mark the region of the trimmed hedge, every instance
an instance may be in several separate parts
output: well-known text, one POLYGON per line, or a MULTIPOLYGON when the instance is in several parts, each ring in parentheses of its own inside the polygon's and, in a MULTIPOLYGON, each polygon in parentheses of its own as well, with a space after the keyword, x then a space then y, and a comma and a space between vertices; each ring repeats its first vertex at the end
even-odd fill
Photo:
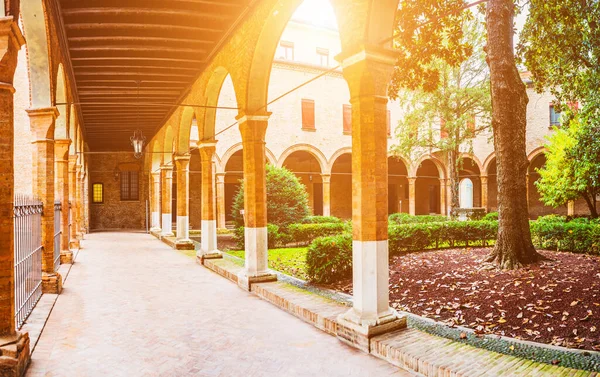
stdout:
POLYGON ((336 217, 332 216, 307 216, 300 222, 303 224, 313 224, 332 223, 342 223, 342 220, 336 217))
POLYGON ((499 217, 499 216, 498 212, 489 212, 491 213, 487 213, 482 219, 482 220, 487 221, 498 221, 499 217))
MULTIPOLYGON (((274 248, 280 245, 284 245, 286 242, 285 238, 280 235, 278 226, 273 224, 268 224, 267 226, 268 248, 274 248)), ((234 239, 237 243, 237 247, 242 250, 245 248, 245 227, 239 227, 234 230, 234 239)))
POLYGON ((347 228, 346 224, 340 222, 336 223, 320 223, 298 224, 293 224, 287 227, 287 232, 292 242, 303 244, 308 244, 318 237, 336 235, 344 232, 347 228))
POLYGON ((441 215, 411 215, 404 213, 396 213, 388 216, 388 220, 390 224, 406 224, 425 223, 442 222, 449 221, 448 217, 441 215))
POLYGON ((352 277, 352 236, 349 232, 341 235, 317 238, 313 241, 308 250, 306 258, 307 264, 307 275, 311 281, 325 284, 332 283, 352 277))
POLYGON ((532 239, 536 248, 560 251, 567 251, 600 255, 600 226, 594 222, 590 222, 583 219, 579 219, 568 222, 553 220, 549 221, 546 219, 542 221, 534 221, 530 223, 532 239))

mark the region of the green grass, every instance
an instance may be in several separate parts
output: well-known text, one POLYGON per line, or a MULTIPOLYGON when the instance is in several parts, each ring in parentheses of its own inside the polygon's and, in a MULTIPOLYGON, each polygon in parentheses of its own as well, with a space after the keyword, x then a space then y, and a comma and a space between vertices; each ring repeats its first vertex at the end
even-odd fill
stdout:
MULTIPOLYGON (((275 270, 295 277, 303 280, 307 280, 306 269, 306 256, 308 248, 304 247, 305 248, 292 248, 270 249, 268 258, 269 262, 269 267, 275 270)), ((237 251, 228 251, 229 254, 244 259, 244 250, 239 250, 237 251)))

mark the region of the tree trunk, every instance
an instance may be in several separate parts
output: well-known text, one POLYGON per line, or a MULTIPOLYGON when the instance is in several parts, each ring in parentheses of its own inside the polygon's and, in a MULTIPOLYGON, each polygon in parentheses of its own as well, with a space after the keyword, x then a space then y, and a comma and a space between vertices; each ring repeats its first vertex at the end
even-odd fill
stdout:
POLYGON ((449 181, 451 193, 450 214, 450 218, 454 218, 458 217, 458 209, 460 208, 459 197, 459 184, 458 169, 457 165, 458 155, 456 151, 450 151, 448 154, 448 166, 450 167, 449 172, 449 181))
POLYGON ((513 48, 513 32, 514 0, 488 0, 486 12, 487 44, 486 48, 487 60, 490 70, 492 105, 492 123, 497 166, 498 201, 499 221, 498 234, 495 246, 487 261, 496 263, 501 269, 513 269, 539 260, 543 258, 535 249, 531 240, 527 198, 526 176, 528 165, 526 154, 526 114, 528 99, 525 86, 520 77, 516 66, 513 48))
POLYGON ((590 193, 590 195, 584 194, 582 196, 586 202, 590 211, 591 218, 595 219, 598 218, 598 213, 596 207, 595 193, 590 193))

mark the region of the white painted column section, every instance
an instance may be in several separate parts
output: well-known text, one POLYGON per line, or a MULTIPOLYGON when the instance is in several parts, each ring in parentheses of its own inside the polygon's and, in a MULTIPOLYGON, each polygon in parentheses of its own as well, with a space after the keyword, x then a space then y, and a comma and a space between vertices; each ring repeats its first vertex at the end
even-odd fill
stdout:
POLYGON ((201 220, 201 235, 202 233, 201 242, 201 251, 203 255, 209 255, 219 253, 217 246, 217 227, 216 220, 201 220))
POLYGON ((245 227, 245 239, 246 251, 245 268, 247 277, 257 277, 270 274, 268 267, 268 233, 266 227, 256 228, 245 227))

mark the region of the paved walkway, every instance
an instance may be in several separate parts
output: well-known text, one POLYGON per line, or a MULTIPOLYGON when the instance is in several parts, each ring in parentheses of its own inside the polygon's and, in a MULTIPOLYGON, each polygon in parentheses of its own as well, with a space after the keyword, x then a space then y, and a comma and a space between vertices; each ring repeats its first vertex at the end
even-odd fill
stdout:
POLYGON ((59 297, 34 353, 28 376, 84 377, 89 376, 322 376, 411 376, 385 362, 344 345, 337 340, 262 300, 243 291, 225 279, 196 264, 193 259, 173 250, 147 234, 115 233, 95 233, 88 236, 66 283, 64 291, 59 297))

